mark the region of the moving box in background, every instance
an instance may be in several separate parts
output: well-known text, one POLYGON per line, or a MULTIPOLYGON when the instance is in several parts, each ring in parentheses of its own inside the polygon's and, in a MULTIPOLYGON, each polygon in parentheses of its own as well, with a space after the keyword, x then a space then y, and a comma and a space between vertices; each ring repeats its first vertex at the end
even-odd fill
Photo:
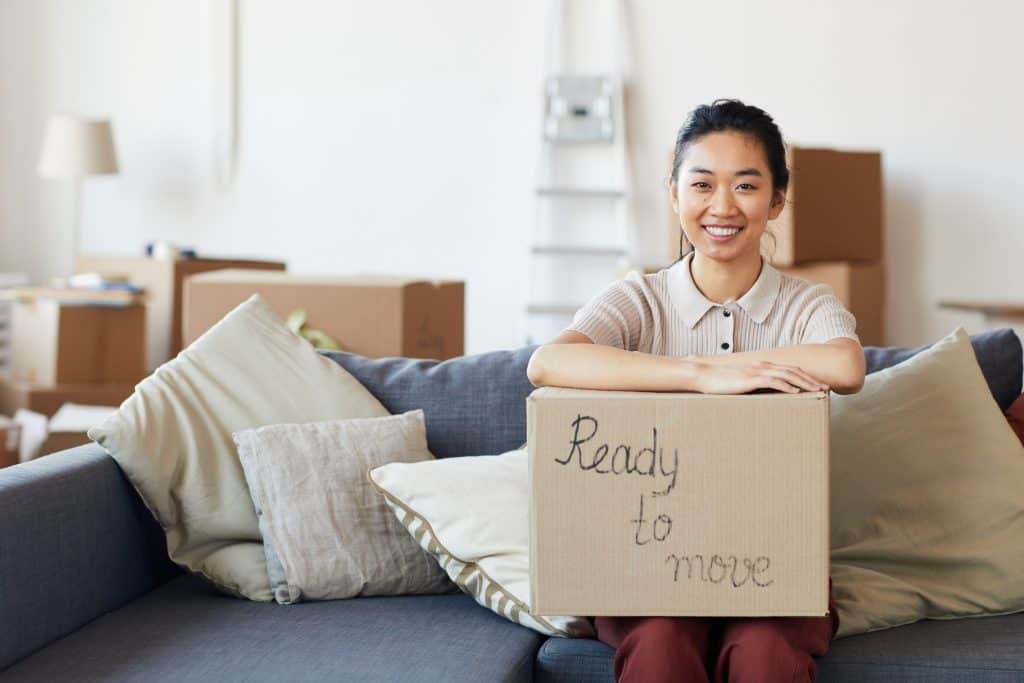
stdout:
POLYGON ((333 276, 304 276, 246 270, 225 270, 186 278, 185 289, 184 344, 188 345, 235 307, 257 292, 283 320, 298 309, 306 312, 308 326, 322 331, 334 339, 344 350, 370 357, 398 356, 444 360, 464 354, 464 282, 454 280, 430 281, 409 277, 377 275, 333 276))
POLYGON ((779 267, 779 271, 813 282, 829 285, 843 304, 857 319, 857 334, 863 346, 884 346, 885 304, 885 274, 881 263, 832 262, 812 264, 799 267, 779 267))
POLYGON ((282 262, 208 258, 162 259, 143 257, 117 257, 83 256, 76 259, 75 273, 96 273, 111 278, 125 278, 133 284, 143 288, 146 293, 146 330, 147 334, 146 365, 147 372, 153 371, 161 364, 174 357, 183 347, 181 334, 182 326, 183 280, 190 275, 226 268, 241 268, 283 271, 286 265, 282 262))
POLYGON ((145 377, 145 309, 141 304, 109 305, 67 302, 45 297, 14 300, 12 309, 11 368, 10 377, 13 382, 41 386, 99 384, 133 384, 145 377))
POLYGON ((118 406, 134 392, 135 384, 56 385, 52 386, 39 386, 0 378, 0 414, 14 415, 20 408, 52 417, 66 403, 107 406, 118 406))
POLYGON ((0 415, 0 468, 16 464, 19 462, 19 444, 21 427, 8 417, 0 415))
POLYGON ((880 153, 792 147, 787 147, 787 162, 790 169, 790 180, 785 208, 778 219, 768 225, 776 236, 776 246, 771 261, 776 266, 790 266, 822 261, 881 261, 883 253, 883 195, 880 153))
POLYGON ((118 409, 112 406, 94 406, 66 403, 48 420, 46 437, 34 456, 39 457, 85 444, 90 443, 87 432, 92 427, 100 424, 118 409))
POLYGON ((829 556, 828 509, 829 400, 824 393, 725 395, 678 393, 605 392, 542 387, 528 397, 528 445, 530 461, 531 612, 538 615, 821 616, 827 613, 829 556))

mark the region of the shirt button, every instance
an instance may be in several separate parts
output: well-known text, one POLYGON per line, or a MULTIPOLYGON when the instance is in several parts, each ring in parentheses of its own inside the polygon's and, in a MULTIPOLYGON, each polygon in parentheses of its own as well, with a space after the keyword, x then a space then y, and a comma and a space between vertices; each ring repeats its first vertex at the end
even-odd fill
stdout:
POLYGON ((728 350, 730 346, 728 342, 724 342, 721 344, 721 348, 724 350, 728 350))
POLYGON ((723 315, 724 317, 728 317, 731 315, 730 311, 727 310, 723 310, 723 315))

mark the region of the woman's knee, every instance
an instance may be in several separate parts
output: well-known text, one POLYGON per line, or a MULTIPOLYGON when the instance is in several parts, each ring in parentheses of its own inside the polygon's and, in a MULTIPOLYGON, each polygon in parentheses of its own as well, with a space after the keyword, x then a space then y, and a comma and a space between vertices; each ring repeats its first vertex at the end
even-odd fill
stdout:
POLYGON ((700 620, 666 617, 649 617, 634 625, 617 650, 615 666, 617 679, 621 681, 666 681, 689 680, 707 680, 708 639, 708 626, 700 620))
POLYGON ((794 634, 769 622, 731 624, 723 634, 723 640, 716 667, 716 679, 721 680, 739 679, 756 681, 791 680, 813 680, 816 670, 811 644, 794 638, 794 634))

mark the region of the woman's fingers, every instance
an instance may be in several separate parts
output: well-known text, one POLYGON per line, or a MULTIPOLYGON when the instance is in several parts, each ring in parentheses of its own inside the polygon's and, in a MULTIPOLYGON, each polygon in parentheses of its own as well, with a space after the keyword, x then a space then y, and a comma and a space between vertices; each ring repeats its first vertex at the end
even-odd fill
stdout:
POLYGON ((780 378, 771 376, 766 376, 760 384, 766 388, 776 389, 788 393, 800 392, 799 386, 795 386, 780 378))
POLYGON ((823 382, 812 376, 801 368, 797 367, 793 367, 793 370, 799 373, 810 382, 815 385, 823 387, 827 385, 823 382))
POLYGON ((792 366, 779 366, 779 368, 785 372, 787 381, 794 383, 808 391, 819 391, 826 387, 824 383, 817 380, 804 371, 800 368, 792 366))
POLYGON ((778 367, 767 371, 771 376, 782 380, 791 385, 805 391, 816 391, 818 385, 803 378, 800 374, 783 367, 778 367))

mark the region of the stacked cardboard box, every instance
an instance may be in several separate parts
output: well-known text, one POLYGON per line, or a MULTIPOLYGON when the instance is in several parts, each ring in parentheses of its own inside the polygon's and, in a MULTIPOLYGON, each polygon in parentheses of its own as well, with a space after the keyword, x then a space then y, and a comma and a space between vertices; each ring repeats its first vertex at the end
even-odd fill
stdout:
POLYGON ((0 415, 0 468, 16 464, 19 462, 19 452, 20 426, 5 416, 0 415))
POLYGON ((110 405, 117 405, 131 394, 135 384, 145 376, 145 335, 144 308, 141 302, 129 296, 123 301, 97 293, 86 299, 78 292, 15 290, 12 303, 11 367, 7 376, 0 380, 0 414, 12 415, 20 408, 52 416, 64 402, 110 405))
MULTIPOLYGON (((10 330, 9 370, 0 378, 0 414, 12 415, 22 409, 52 418, 64 404, 81 404, 85 406, 117 406, 132 394, 136 383, 182 349, 183 282, 191 274, 232 267, 281 270, 286 266, 280 262, 206 258, 168 259, 82 256, 76 262, 76 273, 95 273, 107 280, 128 282, 143 290, 142 294, 118 290, 62 289, 14 289, 2 300, 10 306, 9 321, 0 317, 4 331, 10 330)), ((39 453, 84 441, 84 430, 59 428, 55 431, 39 453)))
POLYGON ((46 427, 46 437, 34 455, 39 456, 50 454, 89 443, 87 432, 93 426, 101 423, 117 410, 111 406, 84 406, 66 402, 48 421, 46 427))
POLYGON ((188 277, 185 282, 184 342, 188 345, 236 306, 258 293, 279 316, 286 318, 297 311, 304 311, 308 326, 326 334, 344 350, 370 357, 398 356, 444 360, 464 354, 464 283, 456 280, 433 281, 410 277, 382 275, 304 276, 253 270, 224 270, 188 277))
POLYGON ((814 282, 828 284, 857 320, 857 332, 863 345, 882 346, 885 342, 885 278, 883 254, 883 198, 881 156, 879 152, 858 152, 790 147, 786 153, 791 175, 786 208, 771 228, 778 240, 770 261, 783 272, 814 282))
POLYGON ((96 273, 114 279, 126 279, 146 291, 146 369, 150 373, 163 363, 172 358, 182 349, 183 285, 185 278, 194 274, 230 268, 239 268, 280 271, 285 269, 284 262, 209 258, 163 259, 123 256, 125 257, 83 256, 76 260, 76 273, 96 273))

